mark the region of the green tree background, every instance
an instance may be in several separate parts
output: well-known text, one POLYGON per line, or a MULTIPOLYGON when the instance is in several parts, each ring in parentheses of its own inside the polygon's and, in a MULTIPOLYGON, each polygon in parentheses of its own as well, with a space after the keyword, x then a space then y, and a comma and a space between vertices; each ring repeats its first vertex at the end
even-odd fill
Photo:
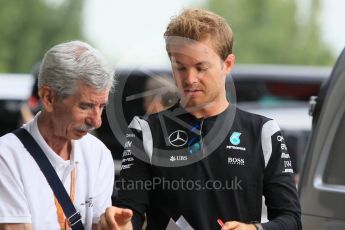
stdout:
POLYGON ((304 21, 297 17, 297 4, 296 0, 208 0, 205 7, 223 16, 230 24, 234 33, 234 52, 237 58, 238 63, 288 64, 309 65, 332 65, 335 61, 335 57, 330 48, 325 45, 321 38, 319 22, 318 22, 320 11, 320 0, 312 0, 308 12, 303 12, 306 16, 304 21))
MULTIPOLYGON (((320 8, 320 0, 312 0, 305 20, 300 20, 297 16, 297 0, 209 0, 205 3, 207 8, 223 16, 232 26, 235 36, 234 50, 238 63, 260 63, 283 64, 316 65, 332 65, 336 57, 322 40, 318 21, 320 8)), ((77 39, 86 40, 82 33, 82 16, 84 0, 60 0, 58 5, 51 0, 0 0, 0 72, 30 72, 36 62, 42 58, 42 54, 53 45, 64 41, 77 39)))
POLYGON ((24 72, 31 72, 34 64, 42 58, 43 53, 52 46, 60 42, 77 39, 83 39, 81 29, 82 17, 81 13, 83 8, 84 0, 68 0, 62 1, 58 4, 52 4, 52 1, 42 0, 0 0, 0 72, 15 72, 19 73, 24 72))

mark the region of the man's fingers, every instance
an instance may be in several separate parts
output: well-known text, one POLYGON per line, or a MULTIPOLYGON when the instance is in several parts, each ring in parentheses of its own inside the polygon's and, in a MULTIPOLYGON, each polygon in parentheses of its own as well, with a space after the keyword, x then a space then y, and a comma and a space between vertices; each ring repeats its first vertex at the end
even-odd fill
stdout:
POLYGON ((113 228, 121 227, 122 226, 127 224, 131 219, 133 214, 131 210, 129 209, 125 209, 114 207, 110 207, 106 209, 106 213, 105 213, 108 226, 110 226, 113 228))
POLYGON ((116 224, 116 223, 113 225, 109 223, 108 225, 108 219, 106 217, 106 213, 105 213, 101 215, 98 227, 98 230, 114 230, 119 229, 117 225, 116 224))
POLYGON ((127 224, 131 219, 133 215, 133 214, 132 210, 128 209, 121 209, 120 212, 116 213, 115 216, 116 221, 120 226, 123 225, 127 224))
POLYGON ((106 211, 102 216, 104 215, 105 223, 109 229, 116 229, 117 225, 115 220, 115 216, 118 208, 114 207, 108 207, 106 210, 106 211))
POLYGON ((240 224, 240 222, 234 221, 228 221, 228 223, 227 221, 221 229, 222 230, 229 230, 236 229, 240 224))
POLYGON ((254 230, 257 228, 252 224, 247 224, 235 221, 229 221, 225 223, 221 229, 222 230, 254 230))
POLYGON ((105 212, 101 215, 99 223, 99 228, 103 230, 121 230, 129 226, 131 218, 132 218, 133 214, 132 210, 114 207, 108 207, 105 212))

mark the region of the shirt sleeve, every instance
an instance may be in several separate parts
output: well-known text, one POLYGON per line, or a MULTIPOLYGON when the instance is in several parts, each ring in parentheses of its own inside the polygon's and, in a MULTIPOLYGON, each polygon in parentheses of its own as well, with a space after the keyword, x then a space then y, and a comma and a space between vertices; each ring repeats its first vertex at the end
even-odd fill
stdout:
POLYGON ((9 149, 7 149, 0 141, 0 223, 30 223, 32 222, 27 200, 24 191, 23 185, 20 178, 19 170, 14 157, 9 149))
POLYGON ((265 162, 264 181, 263 191, 267 208, 269 222, 261 224, 265 230, 297 230, 302 229, 300 217, 301 214, 300 205, 297 193, 296 187, 293 180, 293 169, 291 159, 286 146, 284 139, 278 126, 274 120, 270 120, 263 125, 262 132, 262 145, 265 162))
POLYGON ((116 189, 118 189, 118 196, 115 202, 115 206, 127 208, 131 209, 133 211, 133 215, 132 219, 133 229, 141 229, 145 219, 145 214, 149 204, 149 193, 153 186, 151 174, 151 166, 149 162, 149 158, 144 150, 145 148, 143 144, 143 132, 137 126, 137 129, 129 129, 126 135, 127 139, 125 143, 125 147, 122 159, 122 166, 119 180, 115 184, 116 189))
POLYGON ((93 211, 93 217, 92 222, 97 224, 100 218, 100 215, 105 212, 107 207, 111 206, 111 197, 113 192, 114 178, 115 172, 114 168, 114 164, 112 156, 109 150, 104 147, 101 159, 99 165, 99 169, 97 173, 97 178, 95 188, 95 194, 93 204, 94 204, 93 211))

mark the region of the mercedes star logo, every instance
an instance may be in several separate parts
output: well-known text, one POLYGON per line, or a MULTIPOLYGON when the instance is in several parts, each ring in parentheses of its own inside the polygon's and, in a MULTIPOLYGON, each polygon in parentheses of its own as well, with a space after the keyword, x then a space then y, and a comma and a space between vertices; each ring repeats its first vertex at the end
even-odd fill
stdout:
POLYGON ((172 146, 176 147, 180 147, 186 144, 188 140, 188 136, 186 132, 182 130, 179 130, 175 131, 169 135, 169 141, 172 146))

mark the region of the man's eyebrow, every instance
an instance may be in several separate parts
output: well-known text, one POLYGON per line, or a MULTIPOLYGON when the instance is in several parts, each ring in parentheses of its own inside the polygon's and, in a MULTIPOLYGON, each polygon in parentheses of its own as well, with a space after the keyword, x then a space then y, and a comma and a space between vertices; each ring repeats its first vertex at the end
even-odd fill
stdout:
MULTIPOLYGON (((78 104, 82 105, 91 106, 95 106, 99 103, 87 102, 83 102, 83 101, 78 104)), ((106 102, 99 104, 103 106, 104 106, 108 105, 108 101, 106 102)))
POLYGON ((93 106, 96 104, 89 102, 82 101, 78 103, 81 105, 89 106, 93 106))
MULTIPOLYGON (((211 63, 207 61, 201 61, 195 64, 196 65, 198 66, 203 65, 210 65, 211 63)), ((184 65, 184 64, 176 60, 173 62, 180 65, 184 65)))
POLYGON ((182 63, 176 60, 175 61, 174 59, 172 63, 176 64, 183 65, 182 63))
POLYGON ((203 61, 196 63, 196 65, 210 65, 211 63, 207 61, 203 61))

